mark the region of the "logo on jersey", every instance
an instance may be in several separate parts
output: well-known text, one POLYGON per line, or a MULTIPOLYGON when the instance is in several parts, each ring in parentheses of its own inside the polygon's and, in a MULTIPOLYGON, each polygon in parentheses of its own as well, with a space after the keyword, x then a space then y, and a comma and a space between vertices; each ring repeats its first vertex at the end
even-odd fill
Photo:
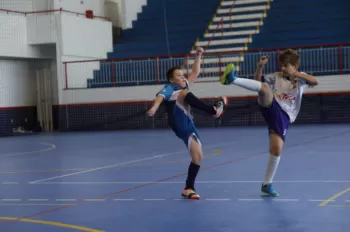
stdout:
POLYGON ((276 93, 276 95, 280 100, 284 100, 295 101, 296 99, 296 97, 294 96, 283 93, 279 94, 276 93))

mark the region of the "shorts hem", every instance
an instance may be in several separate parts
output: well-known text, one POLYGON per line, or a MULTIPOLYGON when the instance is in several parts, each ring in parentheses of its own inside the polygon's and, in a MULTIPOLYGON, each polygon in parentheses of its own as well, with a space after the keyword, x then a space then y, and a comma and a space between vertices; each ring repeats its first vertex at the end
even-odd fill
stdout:
POLYGON ((198 136, 194 133, 192 133, 188 138, 187 147, 190 152, 191 142, 192 144, 192 139, 196 139, 200 146, 201 147, 202 145, 200 140, 198 136), (196 138, 193 138, 194 137, 196 138))

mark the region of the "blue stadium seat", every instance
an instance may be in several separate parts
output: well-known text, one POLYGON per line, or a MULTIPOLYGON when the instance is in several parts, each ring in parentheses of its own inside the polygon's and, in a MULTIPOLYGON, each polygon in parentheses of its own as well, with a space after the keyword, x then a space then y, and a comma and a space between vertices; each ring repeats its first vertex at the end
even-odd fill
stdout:
MULTIPOLYGON (((259 1, 237 0, 232 9, 233 0, 190 0, 148 0, 147 4, 137 16, 137 20, 132 23, 133 28, 124 30, 118 43, 114 45, 112 52, 108 53, 108 58, 119 59, 134 57, 148 57, 165 56, 177 54, 188 54, 194 45, 205 47, 211 41, 208 51, 219 52, 233 50, 251 49, 256 50, 271 48, 303 47, 313 45, 344 43, 350 42, 350 13, 350 0, 301 0, 285 1, 281 0, 259 1), (216 29, 221 18, 223 19, 225 28, 216 29), (260 27, 256 27, 261 18, 263 23, 260 27)), ((158 74, 156 72, 156 59, 137 61, 119 61, 113 63, 109 62, 101 64, 100 69, 94 72, 94 80, 88 80, 88 87, 95 88, 112 86, 112 71, 117 86, 141 85, 165 82, 164 72, 173 65, 185 65, 185 58, 173 58, 175 59, 159 60, 158 74), (143 75, 139 74, 142 69, 143 75)), ((226 64, 232 60, 239 63, 239 75, 249 78, 261 54, 257 53, 235 54, 227 55, 224 62, 219 63, 218 55, 213 60, 202 65, 203 69, 208 71, 200 76, 203 78, 208 77, 218 77, 226 64)), ((302 61, 301 67, 322 74, 335 74, 331 67, 327 72, 318 72, 320 66, 336 67, 339 62, 337 58, 331 61, 327 60, 316 61, 317 57, 308 57, 301 52, 302 61)), ((324 56, 334 57, 334 54, 341 51, 337 48, 322 51, 324 56)), ((266 71, 274 71, 278 69, 277 62, 273 61, 266 71)), ((272 57, 276 58, 276 52, 266 52, 272 57)), ((343 63, 350 58, 343 56, 343 63)))
MULTIPOLYGON (((176 54, 185 54, 189 53, 197 38, 202 36, 216 11, 220 3, 220 0, 213 0, 209 1, 195 0, 190 1, 186 0, 148 0, 146 6, 142 7, 142 12, 137 15, 137 20, 132 23, 133 28, 122 31, 122 35, 118 43, 113 46, 113 51, 107 54, 109 59, 120 59, 134 57, 145 57, 166 56, 176 54)), ((155 73, 151 72, 145 74, 148 70, 144 68, 145 62, 128 63, 122 61, 115 64, 115 79, 116 83, 137 84, 145 84, 152 83, 155 78, 155 73), (149 75, 148 80, 137 80, 137 70, 143 70, 144 75, 149 75)), ((99 71, 94 72, 94 80, 88 80, 88 88, 105 87, 111 87, 112 63, 108 62, 101 66, 99 71), (108 80, 111 83, 107 84, 108 80)), ((161 65, 159 72, 162 74, 173 65, 171 63, 161 65)), ((182 65, 184 60, 175 64, 182 65)))
POLYGON ((253 42, 247 47, 252 49, 259 48, 271 48, 290 47, 323 44, 332 44, 350 42, 350 32, 349 28, 350 22, 350 1, 344 0, 310 0, 306 1, 302 0, 294 0, 292 1, 273 1, 271 4, 271 9, 267 12, 267 16, 259 33, 253 36, 253 42), (285 17, 289 15, 291 17, 285 17))

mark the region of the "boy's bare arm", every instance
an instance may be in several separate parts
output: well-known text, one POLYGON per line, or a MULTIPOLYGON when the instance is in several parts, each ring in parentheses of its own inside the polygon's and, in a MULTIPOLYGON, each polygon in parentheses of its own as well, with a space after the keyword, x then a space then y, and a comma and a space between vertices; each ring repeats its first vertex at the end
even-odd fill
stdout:
POLYGON ((307 84, 311 85, 309 86, 314 86, 319 84, 319 80, 313 76, 312 75, 308 75, 308 74, 296 71, 294 74, 294 76, 305 80, 307 84))
POLYGON ((164 96, 160 95, 158 95, 155 100, 151 108, 148 110, 147 114, 150 116, 154 116, 158 109, 160 105, 163 101, 164 100, 164 96))
POLYGON ((192 71, 187 78, 189 83, 191 84, 195 82, 200 73, 200 66, 202 53, 204 52, 204 49, 200 47, 198 47, 196 51, 196 55, 194 63, 192 67, 192 71))
POLYGON ((269 57, 267 56, 262 56, 259 61, 257 67, 254 77, 255 80, 260 81, 261 81, 262 73, 264 66, 268 61, 269 57))

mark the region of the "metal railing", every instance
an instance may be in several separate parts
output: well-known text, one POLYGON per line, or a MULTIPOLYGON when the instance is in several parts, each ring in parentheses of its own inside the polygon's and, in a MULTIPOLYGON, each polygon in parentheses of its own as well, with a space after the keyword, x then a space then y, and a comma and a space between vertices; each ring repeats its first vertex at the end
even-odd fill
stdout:
MULTIPOLYGON (((174 66, 182 65, 184 73, 188 75, 191 71, 194 60, 194 56, 186 54, 187 55, 176 55, 169 57, 148 57, 148 58, 105 60, 76 61, 64 62, 64 66, 66 82, 66 89, 73 88, 115 87, 128 85, 130 86, 137 85, 158 84, 166 82, 165 74, 168 69, 174 66)), ((228 63, 232 63, 236 64, 239 77, 249 78, 253 77, 259 58, 263 55, 268 55, 270 58, 264 70, 265 73, 278 71, 280 66, 278 59, 279 55, 284 48, 280 49, 269 49, 249 50, 244 52, 238 51, 215 53, 204 53, 201 68, 201 73, 199 77, 199 81, 218 81, 225 68, 228 63)), ((300 47, 292 48, 300 54, 301 58, 300 70, 313 75, 329 75, 342 74, 346 72, 350 72, 350 44, 335 44, 331 45, 321 45, 310 47, 300 47)))
POLYGON ((236 2, 236 0, 234 0, 232 4, 229 12, 230 22, 230 29, 232 29, 232 10, 234 9, 236 2))
MULTIPOLYGON (((72 14, 80 17, 81 16, 88 17, 87 13, 85 11, 85 13, 70 11, 62 9, 64 8, 56 9, 47 10, 35 11, 17 11, 13 10, 3 9, 0 8, 0 12, 2 12, 8 14, 20 14, 25 16, 29 15, 38 14, 49 14, 59 12, 60 14, 65 13, 72 14)), ((91 15, 91 18, 94 19, 102 19, 100 20, 110 21, 110 19, 106 17, 91 15)))

